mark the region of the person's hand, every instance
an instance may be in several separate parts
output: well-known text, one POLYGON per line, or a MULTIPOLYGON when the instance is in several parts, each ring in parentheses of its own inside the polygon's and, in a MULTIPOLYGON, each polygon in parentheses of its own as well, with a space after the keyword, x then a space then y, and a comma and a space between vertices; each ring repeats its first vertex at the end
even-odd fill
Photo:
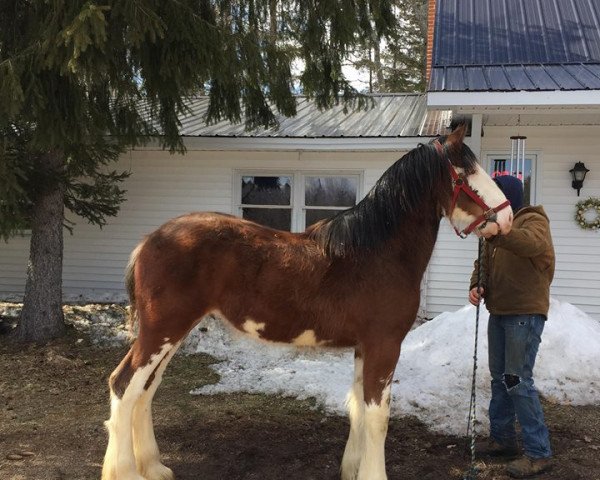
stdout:
POLYGON ((469 295, 469 300, 472 305, 477 306, 480 302, 482 298, 484 295, 484 289, 483 287, 479 287, 479 292, 477 287, 475 287, 470 290, 469 295))
POLYGON ((475 229, 475 233, 477 237, 482 237, 486 239, 490 239, 490 238, 500 234, 501 233, 498 224, 494 222, 491 222, 493 223, 487 225, 485 231, 483 231, 479 228, 475 229))

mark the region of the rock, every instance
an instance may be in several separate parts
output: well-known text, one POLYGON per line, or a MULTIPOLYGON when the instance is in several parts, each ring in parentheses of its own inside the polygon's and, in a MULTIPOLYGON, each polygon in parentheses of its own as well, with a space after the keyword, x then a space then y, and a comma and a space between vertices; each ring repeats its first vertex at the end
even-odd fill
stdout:
POLYGON ((72 366, 75 362, 71 359, 70 359, 65 356, 56 353, 51 351, 46 354, 46 362, 59 366, 72 366))
POLYGON ((14 454, 9 454, 5 457, 9 460, 22 460, 24 457, 21 455, 13 453, 14 454))

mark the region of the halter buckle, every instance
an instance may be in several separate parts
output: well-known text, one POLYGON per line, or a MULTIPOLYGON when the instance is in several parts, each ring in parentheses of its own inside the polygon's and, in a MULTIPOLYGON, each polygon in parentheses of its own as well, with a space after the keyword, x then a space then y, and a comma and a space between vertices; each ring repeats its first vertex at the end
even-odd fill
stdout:
POLYGON ((490 221, 495 222, 497 219, 497 213, 495 209, 493 208, 488 209, 490 210, 485 211, 483 215, 486 220, 486 221, 490 221))

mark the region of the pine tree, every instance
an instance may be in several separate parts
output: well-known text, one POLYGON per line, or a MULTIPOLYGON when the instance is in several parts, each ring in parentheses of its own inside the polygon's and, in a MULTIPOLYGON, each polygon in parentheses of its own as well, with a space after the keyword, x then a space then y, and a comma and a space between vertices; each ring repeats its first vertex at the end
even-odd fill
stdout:
POLYGON ((369 79, 363 80, 365 86, 361 90, 371 93, 387 93, 420 92, 425 91, 425 72, 427 21, 427 0, 391 0, 394 12, 399 18, 399 27, 390 34, 387 38, 383 39, 374 31, 372 36, 348 59, 348 63, 358 70, 366 71, 369 79))
POLYGON ((377 89, 381 92, 398 92, 425 91, 426 47, 427 25, 427 0, 394 0, 395 7, 401 16, 399 28, 392 34, 381 56, 381 76, 384 81, 378 82, 377 89))
POLYGON ((110 166, 126 149, 138 145, 151 136, 159 136, 163 146, 174 152, 184 150, 180 135, 178 118, 186 109, 186 99, 202 90, 210 93, 209 122, 223 118, 239 122, 243 110, 248 128, 275 125, 274 110, 288 116, 296 114, 296 106, 292 91, 291 63, 299 58, 306 67, 300 78, 302 91, 324 109, 340 101, 351 101, 355 93, 342 73, 341 66, 347 52, 374 36, 389 37, 397 23, 388 0, 132 0, 58 0, 39 2, 16 0, 0 0, 0 236, 6 239, 27 227, 31 230, 31 246, 23 310, 16 336, 20 340, 41 342, 61 334, 65 330, 61 311, 63 228, 74 226, 66 221, 65 209, 101 226, 108 216, 116 215, 125 192, 118 185, 128 174, 110 170, 110 166))

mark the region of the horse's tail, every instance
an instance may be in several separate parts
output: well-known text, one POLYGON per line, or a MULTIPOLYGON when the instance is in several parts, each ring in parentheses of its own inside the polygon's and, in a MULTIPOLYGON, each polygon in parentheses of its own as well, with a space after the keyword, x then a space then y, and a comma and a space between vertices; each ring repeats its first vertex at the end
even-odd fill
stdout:
POLYGON ((132 252, 125 271, 125 284, 128 294, 130 302, 129 316, 127 322, 129 335, 130 339, 133 339, 135 335, 135 328, 138 318, 136 309, 135 288, 135 268, 138 256, 144 243, 142 241, 132 252))

